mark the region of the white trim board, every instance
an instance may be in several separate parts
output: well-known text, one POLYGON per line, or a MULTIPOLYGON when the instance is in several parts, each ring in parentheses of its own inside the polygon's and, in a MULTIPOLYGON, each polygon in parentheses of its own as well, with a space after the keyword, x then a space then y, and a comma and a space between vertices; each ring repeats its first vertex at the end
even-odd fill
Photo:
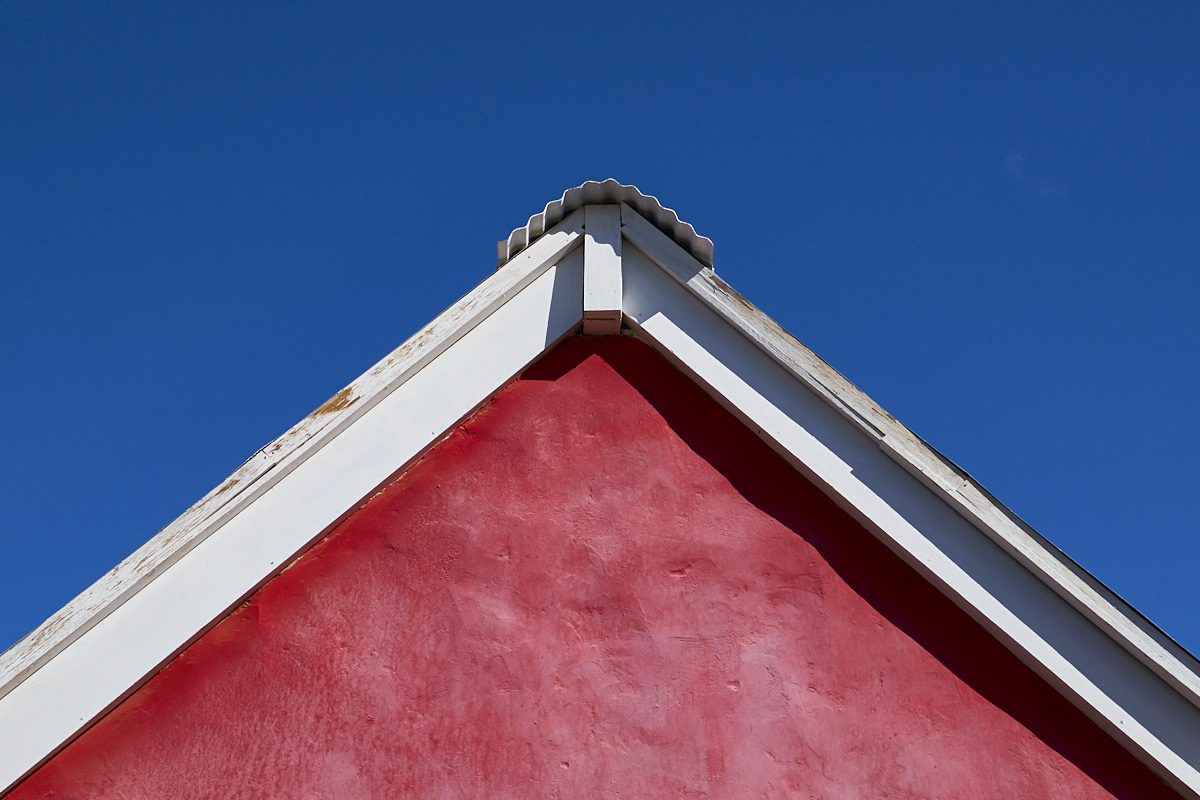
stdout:
MULTIPOLYGON (((198 525, 191 510, 4 656, 10 670, 0 700, 0 790, 4 792, 141 684, 159 668, 431 446, 561 338, 577 330, 582 318, 581 211, 520 255, 483 284, 331 401, 335 411, 315 411, 298 428, 340 411, 343 419, 296 444, 274 468, 260 469, 254 489, 243 489, 236 508, 206 506, 213 494, 200 503, 203 513, 198 525), (181 543, 180 530, 197 531, 181 543), (147 554, 162 554, 152 567, 147 554)), ((282 449, 298 439, 295 428, 266 450, 282 449)))
POLYGON ((0 659, 0 794, 109 709, 482 404, 560 338, 585 326, 585 332, 617 332, 622 320, 692 377, 830 496, 1119 741, 1187 796, 1200 799, 1200 680, 1194 659, 991 498, 974 483, 733 290, 679 244, 680 223, 673 213, 654 225, 627 203, 612 206, 617 189, 623 200, 637 190, 608 182, 590 185, 591 200, 544 233, 531 222, 517 252, 504 266, 382 362, 252 459, 218 488, 0 659))
POLYGON ((1022 659, 1155 770, 1191 796, 1200 795, 1200 773, 1191 765, 1200 763, 1200 711, 954 509, 896 463, 871 438, 811 390, 797 391, 797 379, 756 346, 632 246, 624 252, 627 321, 638 333, 688 373, 842 507, 996 636, 1022 659))
POLYGON ((524 288, 570 249, 579 245, 583 232, 583 211, 577 211, 530 247, 419 331, 414 336, 275 441, 259 450, 237 471, 139 549, 32 632, 0 656, 0 698, 128 596, 136 591, 265 491, 333 437, 524 288))
POLYGON ((630 209, 623 213, 623 234, 657 264, 796 379, 818 395, 882 448, 891 458, 969 520, 1137 657, 1195 704, 1200 706, 1200 662, 1193 656, 999 503, 963 471, 940 455, 816 355, 733 290, 712 271, 689 257, 630 209))

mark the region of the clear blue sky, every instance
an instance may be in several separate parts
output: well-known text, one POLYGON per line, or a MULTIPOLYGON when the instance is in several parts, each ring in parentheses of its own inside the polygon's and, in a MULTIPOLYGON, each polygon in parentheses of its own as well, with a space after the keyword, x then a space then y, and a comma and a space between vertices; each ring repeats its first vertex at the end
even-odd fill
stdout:
POLYGON ((0 650, 15 642, 279 435, 490 273, 497 241, 569 186, 611 176, 656 195, 716 244, 717 272, 1008 505, 1194 652, 1200 650, 1200 467, 1200 7, 1193 3, 1040 5, 954 3, 778 5, 541 4, 520 12, 503 4, 0 3, 0 448, 0 650))

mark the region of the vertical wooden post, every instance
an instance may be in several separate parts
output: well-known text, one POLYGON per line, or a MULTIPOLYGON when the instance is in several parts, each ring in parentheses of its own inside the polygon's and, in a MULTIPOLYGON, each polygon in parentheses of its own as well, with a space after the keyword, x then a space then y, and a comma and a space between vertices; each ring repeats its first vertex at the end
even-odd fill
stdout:
POLYGON ((583 305, 583 333, 587 335, 614 335, 620 333, 622 316, 621 218, 620 205, 585 205, 584 278, 583 305))

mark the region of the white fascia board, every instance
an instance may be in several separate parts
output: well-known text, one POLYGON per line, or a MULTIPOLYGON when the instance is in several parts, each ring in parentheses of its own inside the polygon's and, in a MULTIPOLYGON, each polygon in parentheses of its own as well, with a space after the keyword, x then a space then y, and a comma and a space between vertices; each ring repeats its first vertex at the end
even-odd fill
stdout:
POLYGON ((0 795, 141 685, 146 679, 420 456, 555 343, 581 326, 583 293, 582 212, 571 215, 331 401, 260 453, 226 482, 48 622, 5 654, 0 717, 0 795))
POLYGON ((1196 676, 1177 661, 1171 668, 1181 672, 1170 681, 1160 672, 1170 653, 1145 653, 1079 609, 1053 575, 1035 570, 999 541, 1009 532, 985 526, 935 481, 918 479, 919 466, 903 465, 904 453, 881 443, 891 434, 887 418, 869 418, 867 409, 833 383, 831 369, 776 326, 769 328, 757 322, 761 314, 662 234, 630 217, 624 221, 623 279, 625 320, 639 335, 659 349, 847 511, 1125 746, 1186 796, 1200 798, 1200 710, 1180 687, 1190 685, 1196 676), (780 338, 774 348, 792 347, 786 358, 764 346, 763 338, 780 338))
POLYGON ((874 440, 899 464, 980 528, 1063 597, 1177 689, 1194 704, 1200 705, 1200 661, 1007 509, 961 469, 935 451, 819 357, 715 275, 634 213, 623 214, 624 234, 684 286, 796 378, 874 440))
POLYGON ((720 316, 873 439, 896 461, 1047 582, 1051 587, 1192 701, 1200 706, 1200 661, 1108 588, 1017 517, 962 470, 933 449, 761 311, 753 306, 710 270, 689 257, 634 214, 627 214, 626 233, 654 260, 720 316))

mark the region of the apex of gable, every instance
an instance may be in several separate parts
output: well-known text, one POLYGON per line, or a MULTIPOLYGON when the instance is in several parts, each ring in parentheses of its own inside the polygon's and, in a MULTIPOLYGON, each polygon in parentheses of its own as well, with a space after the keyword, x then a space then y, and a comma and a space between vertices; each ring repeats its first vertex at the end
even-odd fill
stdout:
POLYGON ((504 240, 498 241, 498 267, 502 266, 569 214, 585 205, 626 204, 635 210, 705 266, 712 268, 714 244, 711 240, 696 233, 692 225, 682 221, 674 210, 664 207, 656 197, 644 194, 635 186, 622 184, 614 179, 610 178, 600 182, 590 181, 565 191, 560 199, 548 203, 543 211, 531 217, 525 226, 517 228, 504 240))

